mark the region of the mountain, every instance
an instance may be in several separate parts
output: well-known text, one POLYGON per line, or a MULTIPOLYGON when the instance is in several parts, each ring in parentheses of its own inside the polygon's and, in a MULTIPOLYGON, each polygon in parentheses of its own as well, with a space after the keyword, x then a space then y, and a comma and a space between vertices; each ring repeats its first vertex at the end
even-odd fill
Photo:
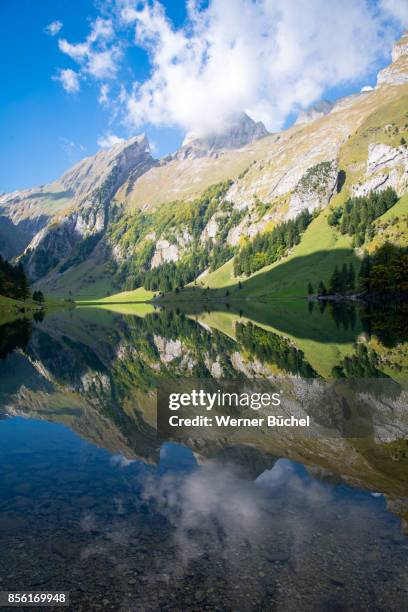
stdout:
MULTIPOLYGON (((0 414, 45 420, 64 424, 92 443, 131 459, 140 458, 147 462, 157 462, 161 437, 156 433, 157 422, 155 390, 158 381, 188 377, 213 376, 222 384, 222 378, 248 380, 280 377, 293 412, 302 416, 305 410, 312 416, 314 435, 307 437, 292 434, 286 429, 262 428, 262 435, 255 436, 248 428, 234 428, 221 436, 200 431, 197 438, 190 433, 183 442, 192 449, 200 461, 216 456, 245 465, 247 473, 259 467, 261 472, 265 469, 258 454, 290 458, 323 473, 333 473, 351 485, 387 495, 397 514, 406 515, 406 505, 398 508, 398 500, 406 495, 408 473, 404 439, 408 430, 408 416, 405 409, 407 392, 390 381, 392 394, 379 393, 374 403, 364 403, 364 410, 352 403, 353 385, 337 385, 335 395, 328 411, 324 377, 330 375, 331 367, 346 357, 350 363, 357 348, 353 341, 361 332, 358 321, 356 330, 342 330, 328 314, 324 317, 319 313, 305 314, 307 304, 297 301, 289 318, 283 304, 278 305, 277 312, 270 316, 270 308, 265 307, 263 315, 284 327, 278 330, 266 322, 260 323, 231 312, 203 312, 190 317, 165 310, 145 314, 143 307, 133 307, 133 316, 123 317, 99 309, 53 312, 34 325, 26 320, 20 321, 18 337, 15 323, 7 327, 2 336, 10 342, 8 357, 0 359, 0 372, 5 383, 0 390, 0 414), (349 437, 351 422, 368 428, 366 437, 349 437), (295 331, 302 312, 308 319, 301 333, 295 331), (12 352, 12 331, 19 339, 18 350, 12 352), (314 378, 313 389, 303 377, 307 371, 314 378), (330 424, 336 427, 328 437, 330 424)), ((389 374, 398 377, 398 369, 390 369, 390 358, 394 350, 383 346, 374 336, 371 342, 365 340, 380 367, 385 367, 389 374), (386 353, 380 359, 379 350, 386 353)))
POLYGON ((294 125, 297 125, 311 122, 327 114, 333 109, 333 105, 330 101, 323 100, 314 104, 307 110, 300 113, 294 125))
POLYGON ((53 295, 97 298, 144 285, 146 289, 166 291, 196 281, 198 286, 233 292, 237 290, 239 280, 235 277, 233 258, 241 255, 243 246, 261 232, 269 232, 278 225, 293 233, 289 222, 308 210, 314 217, 302 217, 296 237, 288 239, 276 262, 269 266, 266 255, 260 252, 249 276, 239 277, 244 287, 239 296, 304 295, 306 280, 327 282, 334 266, 352 262, 358 267, 363 249, 371 249, 380 236, 386 236, 399 245, 405 245, 404 223, 408 213, 406 199, 399 206, 398 219, 391 209, 375 240, 367 235, 356 247, 355 237, 342 233, 328 222, 329 211, 342 207, 349 196, 362 196, 391 187, 401 197, 408 189, 408 117, 408 35, 394 45, 392 64, 379 72, 377 88, 341 99, 332 106, 323 103, 311 109, 290 128, 279 133, 268 134, 264 126, 242 113, 219 133, 196 136, 189 133, 178 152, 161 160, 152 159, 146 137, 138 136, 83 160, 52 184, 0 196, 0 251, 7 257, 17 257, 22 261, 36 287, 53 295))
MULTIPOLYGON (((108 151, 100 151, 95 156, 86 158, 69 170, 58 180, 52 183, 31 189, 0 195, 0 230, 12 223, 15 236, 21 238, 18 242, 17 250, 21 251, 21 244, 25 248, 38 232, 47 226, 49 222, 70 209, 83 207, 88 197, 90 205, 93 196, 108 178, 110 173, 117 172, 116 182, 131 173, 138 172, 138 160, 139 156, 144 166, 139 173, 149 167, 149 161, 153 165, 149 152, 147 139, 139 136, 126 142, 117 144, 108 151)), ((0 235, 4 239, 4 235, 0 235)))
MULTIPOLYGON (((15 249, 24 247, 23 259, 32 281, 42 277, 62 260, 71 254, 78 244, 88 240, 95 246, 98 238, 106 228, 110 218, 112 198, 124 181, 133 181, 157 163, 151 158, 148 140, 143 135, 115 145, 107 151, 99 151, 95 156, 86 158, 69 170, 56 182, 33 189, 0 196, 0 227, 9 227, 10 220, 16 229, 16 236, 22 236, 15 249)), ((7 254, 14 249, 9 247, 7 254)))
POLYGON ((407 64, 408 48, 408 33, 405 33, 401 39, 394 44, 392 52, 392 64, 379 72, 377 80, 377 87, 386 84, 400 84, 408 82, 407 64))
POLYGON ((202 137, 199 137, 193 133, 188 133, 185 138, 180 149, 175 155, 176 159, 194 159, 200 157, 213 156, 218 157, 221 151, 232 149, 238 149, 254 142, 268 135, 269 133, 262 122, 255 122, 245 113, 241 113, 225 128, 221 131, 208 134, 202 137))

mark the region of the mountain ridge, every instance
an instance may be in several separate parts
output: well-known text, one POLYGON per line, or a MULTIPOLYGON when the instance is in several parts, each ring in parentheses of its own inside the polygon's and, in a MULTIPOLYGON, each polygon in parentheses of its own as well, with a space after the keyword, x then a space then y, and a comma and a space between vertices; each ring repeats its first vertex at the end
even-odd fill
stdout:
POLYGON ((193 133, 188 133, 185 137, 181 147, 175 154, 174 159, 194 159, 198 157, 213 156, 217 156, 218 152, 230 149, 239 149, 269 134, 262 122, 256 122, 244 112, 236 117, 229 124, 219 131, 211 132, 203 136, 199 136, 193 133))
POLYGON ((111 292, 132 289, 150 271, 165 265, 187 266, 202 252, 203 257, 221 265, 246 241, 305 210, 318 211, 346 196, 392 186, 401 195, 407 190, 407 157, 403 143, 408 124, 403 109, 408 93, 404 75, 408 76, 408 49, 403 40, 396 44, 395 62, 379 73, 379 82, 374 90, 344 98, 331 107, 326 106, 308 121, 301 121, 280 133, 268 134, 263 126, 244 114, 224 132, 201 139, 190 136, 176 154, 157 161, 152 157, 147 139, 143 134, 84 159, 51 184, 37 188, 0 196, 0 236, 9 256, 19 256, 34 282, 50 293, 84 295, 85 288, 100 298, 111 292), (363 133, 358 132, 371 116, 373 124, 363 133), (11 226, 15 228, 15 245, 10 244, 11 226), (380 152, 382 156, 380 166, 376 161, 380 152), (197 222, 199 209, 203 216, 197 222), (199 223, 199 232, 192 226, 199 223))

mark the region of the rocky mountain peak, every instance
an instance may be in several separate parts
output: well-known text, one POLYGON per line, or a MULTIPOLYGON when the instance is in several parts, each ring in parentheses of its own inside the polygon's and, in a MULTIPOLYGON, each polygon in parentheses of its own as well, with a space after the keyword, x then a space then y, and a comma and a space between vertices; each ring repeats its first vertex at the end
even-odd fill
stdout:
POLYGON ((393 46, 392 55, 392 62, 396 62, 400 57, 404 55, 408 55, 408 31, 406 31, 403 35, 400 40, 395 42, 393 46))
MULTIPOLYGON (((33 280, 43 277, 54 266, 70 256, 78 242, 89 236, 98 236, 106 227, 110 213, 110 204, 117 190, 127 181, 134 181, 158 162, 151 157, 148 139, 142 134, 125 141, 118 142, 108 149, 103 149, 79 162, 65 173, 57 182, 32 190, 18 192, 0 198, 0 240, 2 236, 2 230, 7 231, 7 219, 11 219, 18 230, 20 226, 24 228, 18 245, 20 251, 24 249, 23 257, 26 268, 33 280), (51 265, 44 262, 44 252, 49 258, 51 265)), ((10 245, 6 251, 14 255, 10 245)))
POLYGON ((179 159, 192 159, 207 156, 216 156, 219 151, 223 150, 238 149, 268 135, 269 133, 262 122, 256 122, 244 112, 239 114, 223 129, 219 131, 215 131, 204 136, 199 136, 192 132, 188 133, 183 141, 181 149, 177 152, 175 157, 179 159))
POLYGON ((327 114, 331 111, 333 107, 332 103, 326 100, 321 100, 312 105, 309 109, 300 112, 295 124, 296 125, 302 124, 309 123, 327 114))
POLYGON ((403 34, 400 40, 394 43, 392 53, 392 63, 379 72, 377 76, 377 87, 386 84, 402 84, 408 82, 408 31, 403 34))
POLYGON ((99 150, 94 156, 88 157, 82 160, 64 174, 60 181, 65 189, 75 193, 76 198, 81 198, 87 195, 92 191, 101 186, 110 174, 114 171, 116 186, 125 180, 128 174, 132 172, 135 167, 139 167, 142 162, 143 168, 154 163, 150 153, 150 146, 147 137, 142 134, 114 144, 111 148, 99 150))

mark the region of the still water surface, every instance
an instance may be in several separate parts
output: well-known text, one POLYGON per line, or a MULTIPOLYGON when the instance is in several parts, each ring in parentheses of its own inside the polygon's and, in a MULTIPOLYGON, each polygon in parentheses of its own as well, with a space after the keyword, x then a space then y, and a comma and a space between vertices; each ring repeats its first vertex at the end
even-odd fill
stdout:
POLYGON ((155 386, 160 377, 207 376, 238 378, 285 376, 315 378, 363 376, 388 376, 403 385, 407 343, 400 313, 369 312, 352 309, 311 309, 303 304, 278 304, 266 311, 259 307, 235 313, 224 306, 214 312, 179 313, 127 305, 125 313, 85 309, 48 315, 37 323, 21 320, 0 328, 0 537, 0 590, 70 590, 72 610, 274 610, 278 611, 375 610, 406 610, 408 598, 408 411, 391 409, 367 440, 264 441, 224 439, 215 444, 177 444, 158 437, 155 428, 155 386))

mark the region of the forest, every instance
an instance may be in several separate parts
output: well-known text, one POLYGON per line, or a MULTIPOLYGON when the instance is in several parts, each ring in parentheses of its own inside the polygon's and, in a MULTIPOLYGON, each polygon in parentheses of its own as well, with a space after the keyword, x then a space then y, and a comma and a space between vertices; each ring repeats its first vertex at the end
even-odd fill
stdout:
POLYGON ((114 222, 108 231, 111 240, 125 250, 133 252, 133 257, 122 262, 117 272, 118 282, 128 290, 141 286, 149 290, 165 292, 176 290, 189 283, 206 269, 215 270, 233 257, 236 249, 228 245, 225 240, 230 229, 239 222, 243 212, 234 211, 230 202, 224 200, 225 195, 231 185, 231 181, 225 181, 209 187, 197 200, 184 202, 175 202, 170 206, 162 206, 151 212, 137 212, 130 216, 114 222), (175 245, 180 237, 180 227, 190 236, 190 241, 181 259, 176 262, 167 262, 151 270, 151 262, 155 252, 157 235, 175 245), (217 218, 218 234, 217 239, 202 240, 202 234, 206 225, 217 210, 219 214, 217 218))
POLYGON ((379 217, 397 203, 398 197, 394 189, 389 187, 381 192, 371 192, 366 196, 353 197, 348 199, 343 207, 334 208, 328 218, 328 224, 339 228, 342 234, 347 234, 353 237, 353 247, 359 247, 363 245, 365 241, 373 238, 375 230, 372 222, 379 217))
POLYGON ((313 216, 307 209, 293 219, 289 220, 278 225, 271 231, 258 234, 254 239, 241 248, 234 258, 234 276, 244 275, 248 276, 265 266, 273 263, 287 254, 290 248, 299 243, 301 234, 303 233, 313 219, 313 216))
POLYGON ((375 352, 363 344, 356 344, 355 354, 349 356, 345 356, 339 365, 334 366, 332 370, 332 374, 334 378, 349 378, 353 379, 368 378, 386 378, 386 375, 378 369, 379 360, 375 352))
POLYGON ((390 243, 386 243, 372 254, 365 253, 362 262, 359 274, 359 285, 363 291, 369 294, 391 294, 404 296, 408 295, 408 247, 397 247, 390 243))
POLYGON ((271 332, 268 332, 250 322, 246 324, 237 323, 236 328, 236 334, 237 342, 245 348, 250 354, 255 356, 260 359, 261 363, 267 362, 275 364, 284 371, 289 373, 304 376, 302 377, 312 378, 317 376, 316 372, 304 358, 304 353, 293 345, 285 338, 271 332))
POLYGON ((357 292, 363 295, 373 295, 382 296, 391 295, 404 297, 408 296, 408 249, 404 247, 399 247, 387 242, 374 252, 370 254, 365 251, 361 264, 357 280, 353 264, 345 264, 340 268, 336 266, 331 276, 327 288, 322 280, 315 288, 309 281, 307 291, 309 296, 315 294, 319 297, 335 295, 345 295, 357 292))
POLYGON ((19 300, 26 300, 30 295, 29 281, 21 263, 14 266, 6 260, 0 255, 0 295, 19 300))
POLYGON ((39 304, 43 304, 45 299, 42 291, 38 290, 34 291, 31 295, 29 280, 21 262, 15 265, 12 264, 0 255, 0 295, 13 299, 25 301, 31 297, 36 302, 39 304))

